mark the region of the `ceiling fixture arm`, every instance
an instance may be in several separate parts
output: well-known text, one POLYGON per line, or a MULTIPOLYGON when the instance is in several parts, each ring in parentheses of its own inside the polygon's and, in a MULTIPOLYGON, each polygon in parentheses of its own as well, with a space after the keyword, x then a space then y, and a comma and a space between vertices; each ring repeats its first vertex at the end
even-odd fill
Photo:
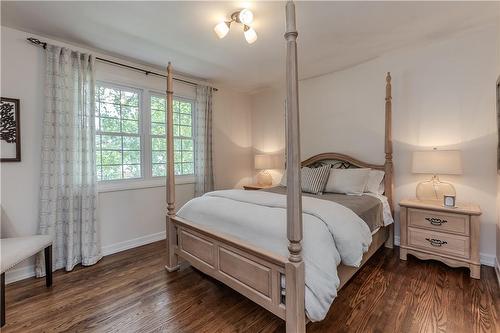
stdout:
POLYGON ((238 12, 234 12, 230 17, 231 17, 231 21, 229 22, 234 22, 241 23, 240 19, 239 18, 240 11, 236 11, 238 12))

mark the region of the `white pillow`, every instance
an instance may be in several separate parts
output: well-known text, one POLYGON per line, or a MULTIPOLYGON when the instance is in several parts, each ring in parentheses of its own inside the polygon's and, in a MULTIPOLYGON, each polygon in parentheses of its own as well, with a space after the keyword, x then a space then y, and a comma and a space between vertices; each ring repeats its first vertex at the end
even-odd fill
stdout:
POLYGON ((370 169, 367 183, 364 192, 366 192, 378 194, 383 194, 384 190, 384 185, 383 181, 385 173, 384 171, 378 170, 370 169))
POLYGON ((338 193, 360 195, 364 192, 368 180, 370 169, 364 168, 353 168, 351 169, 331 169, 329 177, 325 188, 325 192, 329 192, 338 193))
POLYGON ((282 179, 281 177, 280 184, 281 186, 285 186, 286 188, 287 184, 287 170, 285 170, 287 169, 283 170, 282 179))

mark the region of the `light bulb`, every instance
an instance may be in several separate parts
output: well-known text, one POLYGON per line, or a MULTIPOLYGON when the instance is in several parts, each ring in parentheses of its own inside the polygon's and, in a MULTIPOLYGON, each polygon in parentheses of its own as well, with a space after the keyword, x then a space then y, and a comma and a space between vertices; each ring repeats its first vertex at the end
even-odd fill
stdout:
POLYGON ((248 9, 244 9, 240 11, 238 16, 239 20, 242 24, 248 25, 252 23, 253 21, 254 16, 252 12, 248 9))
POLYGON ((215 32, 220 39, 224 38, 228 33, 230 29, 230 22, 227 22, 223 21, 216 25, 214 29, 215 32))
POLYGON ((257 35, 255 30, 254 29, 250 27, 245 25, 244 30, 244 34, 246 41, 250 44, 254 43, 257 39, 257 35))

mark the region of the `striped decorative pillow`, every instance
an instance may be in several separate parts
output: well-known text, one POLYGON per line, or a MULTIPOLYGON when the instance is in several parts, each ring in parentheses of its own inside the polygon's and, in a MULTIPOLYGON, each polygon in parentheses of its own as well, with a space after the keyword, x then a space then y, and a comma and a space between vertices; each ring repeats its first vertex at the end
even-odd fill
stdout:
POLYGON ((301 174, 302 180, 301 184, 302 186, 302 191, 307 193, 318 194, 322 194, 328 180, 330 172, 331 166, 329 165, 325 165, 317 168, 313 168, 303 167, 301 170, 302 176, 301 174))
MULTIPOLYGON (((305 167, 301 168, 301 172, 302 182, 301 184, 303 193, 304 192, 315 194, 322 194, 328 180, 330 172, 331 167, 330 165, 326 165, 318 168, 311 168, 305 167)), ((287 187, 286 173, 286 169, 279 184, 287 187)))

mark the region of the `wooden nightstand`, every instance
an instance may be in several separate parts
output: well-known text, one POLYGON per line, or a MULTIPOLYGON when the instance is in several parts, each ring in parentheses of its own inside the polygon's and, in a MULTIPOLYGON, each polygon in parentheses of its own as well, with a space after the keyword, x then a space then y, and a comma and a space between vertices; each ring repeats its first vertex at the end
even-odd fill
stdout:
POLYGON ((251 185, 245 185, 242 187, 246 190, 259 190, 269 188, 273 186, 271 185, 265 185, 253 184, 251 185))
POLYGON ((400 259, 407 260, 407 254, 411 254, 423 260, 430 259, 438 260, 452 267, 469 267, 471 278, 480 279, 480 274, 479 242, 480 238, 480 219, 481 211, 479 205, 459 203, 456 208, 445 207, 439 202, 412 200, 402 200, 400 204, 400 224, 401 228, 400 241, 400 259))

